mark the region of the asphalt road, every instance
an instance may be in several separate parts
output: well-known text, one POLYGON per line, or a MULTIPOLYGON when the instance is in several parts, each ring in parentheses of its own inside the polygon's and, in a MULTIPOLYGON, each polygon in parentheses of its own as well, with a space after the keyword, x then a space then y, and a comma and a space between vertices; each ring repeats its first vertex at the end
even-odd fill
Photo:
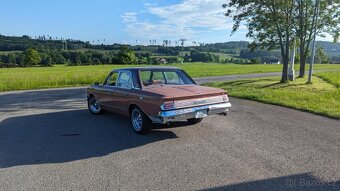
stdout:
POLYGON ((132 130, 126 118, 110 113, 99 116, 91 115, 86 109, 85 88, 64 89, 9 92, 0 94, 0 190, 201 190, 335 190, 340 190, 340 121, 286 108, 233 98, 231 100, 233 107, 228 117, 212 116, 205 119, 201 124, 190 126, 185 123, 178 123, 170 128, 161 126, 144 136, 136 135, 132 130))
POLYGON ((194 78, 195 82, 198 84, 202 84, 211 82, 224 81, 228 81, 242 79, 257 78, 268 77, 272 77, 279 76, 283 73, 279 72, 273 72, 269 73, 262 73, 246 74, 234 75, 220 76, 206 77, 194 78))

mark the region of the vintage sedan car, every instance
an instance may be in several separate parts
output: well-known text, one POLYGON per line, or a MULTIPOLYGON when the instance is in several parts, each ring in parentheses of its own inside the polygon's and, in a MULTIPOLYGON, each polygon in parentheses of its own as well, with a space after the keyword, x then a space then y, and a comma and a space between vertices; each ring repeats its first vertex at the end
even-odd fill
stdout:
POLYGON ((201 86, 197 85, 193 79, 184 71, 178 68, 172 67, 136 67, 134 68, 118 69, 111 72, 102 84, 96 83, 92 86, 88 87, 87 91, 88 109, 93 114, 99 114, 106 110, 110 111, 130 117, 132 126, 135 132, 139 134, 143 134, 152 128, 152 124, 168 124, 172 122, 186 120, 192 124, 201 122, 203 118, 209 115, 219 114, 225 116, 231 105, 228 98, 227 92, 221 89, 201 86))

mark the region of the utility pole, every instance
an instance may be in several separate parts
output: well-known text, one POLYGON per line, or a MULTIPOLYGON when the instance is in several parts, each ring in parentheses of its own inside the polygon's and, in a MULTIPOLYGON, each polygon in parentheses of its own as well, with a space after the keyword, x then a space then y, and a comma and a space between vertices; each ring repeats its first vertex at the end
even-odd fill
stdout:
POLYGON ((184 56, 186 55, 183 55, 184 54, 183 50, 184 52, 184 44, 186 40, 187 42, 187 39, 180 39, 179 41, 181 42, 182 50, 182 51, 183 61, 182 59, 181 64, 183 64, 184 56))
POLYGON ((184 50, 184 45, 185 41, 188 41, 185 39, 181 39, 179 40, 181 43, 182 49, 182 53, 184 50))
POLYGON ((316 0, 315 21, 314 30, 313 28, 314 37, 312 47, 312 52, 309 71, 308 82, 306 83, 312 83, 313 66, 314 65, 315 57, 316 41, 316 36, 318 21, 319 13, 319 9, 320 5, 319 4, 319 0, 316 0))

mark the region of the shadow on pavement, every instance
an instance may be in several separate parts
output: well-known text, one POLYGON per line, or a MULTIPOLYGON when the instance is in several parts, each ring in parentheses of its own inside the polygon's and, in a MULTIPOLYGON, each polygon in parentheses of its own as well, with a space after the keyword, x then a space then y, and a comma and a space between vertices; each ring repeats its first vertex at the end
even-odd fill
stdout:
POLYGON ((60 163, 102 156, 126 149, 134 148, 158 141, 177 138, 173 132, 164 130, 152 130, 149 134, 141 136, 134 133, 127 118, 109 113, 98 116, 91 115, 87 110, 77 110, 75 111, 69 111, 17 117, 10 118, 3 120, 0 124, 0 168, 6 168, 15 166, 52 163, 60 163))
POLYGON ((38 108, 43 109, 75 109, 79 108, 78 104, 84 105, 86 102, 86 88, 76 88, 74 89, 57 89, 49 90, 31 91, 27 91, 15 93, 11 93, 2 95, 0 93, 0 112, 6 112, 10 111, 12 112, 19 111, 22 109, 38 108))
POLYGON ((328 182, 321 180, 309 173, 300 174, 285 176, 249 182, 246 182, 238 184, 229 185, 218 187, 203 189, 208 191, 217 190, 230 191, 228 190, 237 191, 294 191, 336 191, 340 189, 340 181, 328 182))

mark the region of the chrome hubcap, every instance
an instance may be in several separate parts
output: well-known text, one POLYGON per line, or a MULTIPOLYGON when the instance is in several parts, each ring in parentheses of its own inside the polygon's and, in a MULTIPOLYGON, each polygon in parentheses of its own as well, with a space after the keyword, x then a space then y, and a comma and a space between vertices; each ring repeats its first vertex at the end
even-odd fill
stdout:
POLYGON ((98 103, 98 102, 94 97, 90 99, 89 104, 90 110, 95 113, 99 113, 101 109, 99 104, 98 103))
POLYGON ((142 123, 143 123, 142 119, 142 115, 139 110, 135 109, 134 109, 131 116, 132 124, 134 128, 136 131, 140 131, 142 128, 142 123))

